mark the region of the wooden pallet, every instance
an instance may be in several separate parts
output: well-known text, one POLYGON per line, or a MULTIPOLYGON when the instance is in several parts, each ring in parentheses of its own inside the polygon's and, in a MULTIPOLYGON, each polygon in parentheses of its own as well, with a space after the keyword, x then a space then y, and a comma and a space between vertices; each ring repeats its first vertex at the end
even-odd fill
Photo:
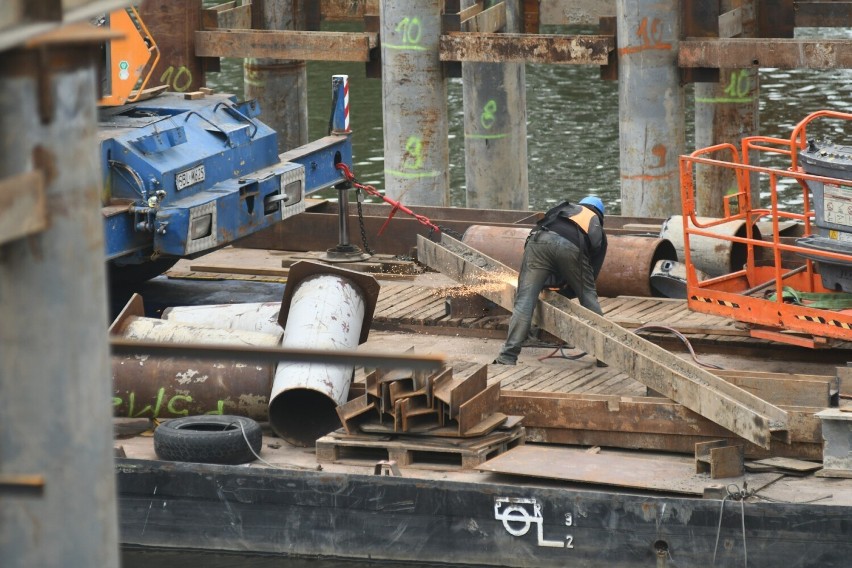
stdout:
POLYGON ((484 436, 470 439, 454 439, 439 437, 415 436, 348 435, 342 429, 316 440, 316 454, 318 463, 347 463, 359 465, 372 464, 384 460, 393 460, 401 467, 408 467, 418 469, 472 469, 516 446, 524 444, 525 438, 525 430, 521 425, 508 430, 498 430, 484 436))

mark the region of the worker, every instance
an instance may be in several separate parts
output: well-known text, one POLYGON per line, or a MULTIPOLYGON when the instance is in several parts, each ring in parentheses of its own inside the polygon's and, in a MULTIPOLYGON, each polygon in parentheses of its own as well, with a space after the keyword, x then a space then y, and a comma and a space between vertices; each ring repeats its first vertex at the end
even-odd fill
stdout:
MULTIPOLYGON (((603 315, 598 300, 595 282, 604 260, 607 248, 607 239, 603 228, 605 207, 601 199, 596 196, 587 196, 575 204, 565 201, 547 211, 527 238, 520 270, 513 312, 509 323, 508 336, 494 364, 515 365, 523 344, 530 331, 532 318, 539 294, 544 287, 558 286, 562 295, 578 298, 580 304, 598 314, 603 315)), ((599 359, 598 366, 606 366, 599 359)))

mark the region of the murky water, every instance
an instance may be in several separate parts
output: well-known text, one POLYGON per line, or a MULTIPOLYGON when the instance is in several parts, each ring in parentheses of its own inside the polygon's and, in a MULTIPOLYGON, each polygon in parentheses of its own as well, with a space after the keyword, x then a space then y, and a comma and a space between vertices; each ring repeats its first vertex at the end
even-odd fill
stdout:
MULTIPOLYGON (((578 199, 590 193, 599 193, 613 212, 620 212, 618 137, 618 83, 600 80, 598 67, 583 66, 527 65, 527 89, 529 186, 531 210, 543 210, 563 198, 578 199)), ((384 188, 381 88, 381 79, 366 79, 363 63, 310 62, 308 66, 309 126, 311 140, 325 135, 330 111, 332 74, 348 74, 350 78, 350 101, 354 151, 354 171, 359 180, 380 189, 384 188)), ((823 109, 852 112, 852 69, 840 69, 825 71, 763 69, 760 73, 760 121, 762 134, 786 138, 796 124, 810 112, 823 109)), ((465 193, 462 87, 461 79, 450 79, 448 88, 451 206, 465 206, 465 193)), ((223 60, 222 72, 208 74, 208 84, 220 91, 242 94, 242 60, 223 60)), ((811 29, 798 30, 800 36, 852 38, 852 29, 811 29)), ((852 141, 849 125, 834 121, 815 133, 839 138, 846 126, 845 141, 852 141)), ((687 120, 687 150, 693 150, 691 110, 687 120)), ((356 24, 335 24, 331 29, 360 30, 356 24)), ((692 108, 692 85, 687 85, 687 110, 692 108)), ((591 30, 571 29, 569 33, 595 33, 591 30)), ((323 195, 336 197, 335 191, 323 195)))

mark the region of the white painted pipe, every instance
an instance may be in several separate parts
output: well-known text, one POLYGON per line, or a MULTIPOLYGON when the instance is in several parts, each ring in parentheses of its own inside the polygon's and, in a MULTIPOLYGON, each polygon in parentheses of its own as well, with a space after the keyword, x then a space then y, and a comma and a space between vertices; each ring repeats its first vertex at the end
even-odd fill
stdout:
POLYGON ((163 320, 213 328, 252 331, 264 333, 282 335, 283 330, 278 322, 280 307, 280 302, 266 302, 261 303, 220 304, 193 306, 182 306, 167 308, 161 316, 163 320))
MULTIPOLYGON (((270 397, 269 417, 272 428, 278 435, 296 445, 305 446, 313 445, 316 439, 340 425, 335 409, 347 399, 354 366, 310 363, 283 362, 278 365, 270 397)), ((286 348, 301 348, 323 350, 354 350, 358 346, 365 313, 365 299, 360 288, 351 279, 331 274, 316 274, 298 282, 292 296, 281 345, 286 348)))
POLYGON ((184 343, 226 345, 277 346, 283 333, 265 333, 233 329, 218 329, 163 320, 154 318, 136 317, 131 317, 123 327, 121 333, 121 337, 134 340, 173 343, 184 343))

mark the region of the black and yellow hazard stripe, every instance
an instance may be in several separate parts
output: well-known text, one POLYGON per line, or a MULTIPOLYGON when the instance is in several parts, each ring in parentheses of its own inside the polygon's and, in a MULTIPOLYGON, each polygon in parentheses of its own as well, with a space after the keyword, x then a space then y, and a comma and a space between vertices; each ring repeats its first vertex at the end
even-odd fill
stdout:
POLYGON ((828 319, 818 316, 796 315, 796 318, 802 320, 814 323, 833 326, 848 330, 852 330, 852 324, 846 322, 830 319, 828 319))
POLYGON ((723 300, 705 297, 693 296, 689 299, 696 301, 700 301, 706 303, 715 303, 725 307, 735 309, 739 309, 740 305, 736 303, 723 300))

